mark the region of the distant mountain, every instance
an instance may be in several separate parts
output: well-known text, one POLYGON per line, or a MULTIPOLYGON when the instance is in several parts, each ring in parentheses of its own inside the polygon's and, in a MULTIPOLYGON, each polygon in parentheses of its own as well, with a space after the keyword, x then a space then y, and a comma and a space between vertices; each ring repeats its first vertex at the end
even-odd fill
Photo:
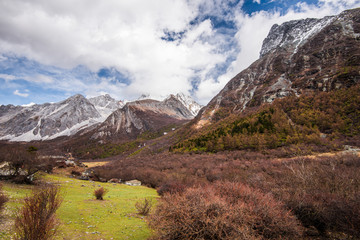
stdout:
POLYGON ((22 106, 4 105, 0 107, 0 140, 21 141, 44 140, 48 140, 56 138, 60 136, 70 136, 85 128, 89 127, 102 122, 115 110, 123 105, 107 95, 87 99, 79 94, 57 103, 33 104, 22 106))
POLYGON ((205 125, 215 122, 233 113, 239 113, 250 107, 257 107, 265 103, 271 103, 277 98, 289 96, 299 96, 307 93, 329 91, 340 88, 350 87, 360 82, 360 9, 352 9, 335 16, 331 16, 320 19, 310 19, 296 20, 273 26, 263 44, 259 59, 232 79, 227 84, 202 110, 197 117, 195 127, 198 129, 205 125))
POLYGON ((187 95, 183 93, 178 93, 176 94, 171 94, 165 97, 164 96, 156 97, 152 96, 149 94, 143 94, 136 100, 144 100, 148 99, 153 100, 162 101, 169 98, 173 97, 180 101, 192 114, 195 117, 198 113, 202 107, 202 106, 197 103, 192 97, 187 95))
POLYGON ((171 95, 168 97, 173 97, 177 99, 179 101, 190 111, 194 118, 196 116, 202 107, 201 105, 200 105, 196 102, 189 96, 186 95, 182 93, 179 93, 175 95, 171 95))
MULTIPOLYGON (((32 104, 22 106, 4 105, 0 105, 0 140, 20 141, 49 140, 62 136, 73 136, 81 130, 92 131, 98 124, 103 123, 100 128, 113 129, 120 125, 124 124, 123 120, 124 116, 126 120, 126 133, 136 134, 147 130, 158 129, 169 123, 181 123, 193 118, 198 113, 200 106, 189 97, 182 94, 171 95, 163 101, 152 100, 150 99, 125 103, 121 101, 117 101, 108 94, 87 99, 81 95, 78 94, 58 103, 32 104), (133 126, 136 130, 131 130, 133 126)), ((102 130, 94 130, 101 134, 102 130)), ((116 134, 120 131, 116 130, 113 135, 116 134)))
POLYGON ((195 115, 200 107, 199 105, 188 97, 179 94, 177 95, 171 95, 164 100, 160 101, 149 99, 140 100, 132 102, 128 102, 124 107, 113 112, 99 128, 98 127, 92 137, 92 138, 97 139, 106 137, 107 138, 129 137, 132 138, 138 136, 138 135, 147 131, 156 131, 166 126, 173 124, 182 124, 194 118, 195 115))
POLYGON ((120 101, 118 101, 113 98, 108 94, 104 95, 103 95, 96 97, 90 98, 88 99, 90 103, 92 103, 96 109, 100 114, 103 118, 103 121, 105 121, 108 116, 113 112, 118 109, 123 107, 125 105, 124 102, 120 101))
POLYGON ((101 116, 94 106, 86 98, 81 95, 75 95, 61 102, 52 104, 48 103, 39 105, 35 104, 28 107, 17 106, 9 105, 0 107, 0 139, 3 140, 20 141, 43 140, 52 139, 61 136, 67 136, 75 133, 85 127, 98 123, 101 116))

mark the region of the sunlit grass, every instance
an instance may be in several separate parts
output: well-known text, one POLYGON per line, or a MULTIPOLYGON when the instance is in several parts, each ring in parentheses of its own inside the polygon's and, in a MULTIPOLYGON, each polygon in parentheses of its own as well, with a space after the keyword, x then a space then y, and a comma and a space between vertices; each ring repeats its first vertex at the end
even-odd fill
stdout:
MULTIPOLYGON (((145 239, 149 237, 151 233, 147 226, 143 217, 136 214, 135 203, 145 198, 157 198, 156 190, 141 186, 135 187, 119 184, 84 181, 55 175, 46 175, 42 180, 62 185, 61 189, 64 199, 62 204, 57 213, 62 224, 58 233, 58 239, 145 239), (103 201, 96 200, 92 193, 100 186, 110 190, 105 196, 103 201)), ((4 192, 10 197, 10 201, 8 202, 6 212, 8 219, 12 219, 15 213, 17 207, 21 206, 21 199, 31 192, 31 186, 19 185, 4 183, 4 192)), ((10 239, 11 235, 11 229, 6 232, 2 232, 0 236, 5 239, 10 239)))

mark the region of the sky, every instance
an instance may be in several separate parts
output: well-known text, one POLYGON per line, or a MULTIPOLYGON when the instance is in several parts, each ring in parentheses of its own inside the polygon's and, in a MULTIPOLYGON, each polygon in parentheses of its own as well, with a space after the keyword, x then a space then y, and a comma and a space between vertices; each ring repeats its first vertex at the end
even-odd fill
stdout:
POLYGON ((316 18, 337 14, 347 9, 360 7, 360 0, 166 0, 0 0, 0 104, 22 105, 32 103, 57 102, 79 93, 88 98, 108 93, 117 100, 134 100, 143 94, 158 98, 180 92, 190 95, 201 104, 205 105, 222 89, 229 80, 259 58, 259 54, 263 41, 273 24, 280 24, 286 21, 311 17, 316 18))

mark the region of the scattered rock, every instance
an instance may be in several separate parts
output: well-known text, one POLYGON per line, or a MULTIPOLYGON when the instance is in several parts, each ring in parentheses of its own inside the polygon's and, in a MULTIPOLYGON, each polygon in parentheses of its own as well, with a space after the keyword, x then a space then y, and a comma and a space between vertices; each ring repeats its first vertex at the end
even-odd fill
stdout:
POLYGON ((141 181, 137 180, 129 180, 131 181, 126 181, 125 184, 131 186, 140 186, 141 185, 141 181))
POLYGON ((108 181, 110 183, 120 183, 121 180, 117 178, 113 178, 108 181))

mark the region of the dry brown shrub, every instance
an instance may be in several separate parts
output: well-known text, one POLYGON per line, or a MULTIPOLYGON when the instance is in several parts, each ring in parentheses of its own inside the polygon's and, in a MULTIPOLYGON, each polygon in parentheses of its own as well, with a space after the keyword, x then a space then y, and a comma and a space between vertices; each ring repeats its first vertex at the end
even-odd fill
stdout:
POLYGON ((279 239, 283 238, 292 239, 301 238, 302 230, 294 216, 284 208, 283 204, 277 201, 269 195, 256 190, 242 184, 225 182, 213 186, 189 188, 182 194, 165 195, 160 202, 155 212, 150 219, 150 225, 157 233, 155 239, 279 239))
POLYGON ((158 194, 161 196, 162 196, 167 193, 173 194, 176 193, 180 193, 184 192, 184 191, 186 187, 185 185, 177 181, 173 181, 171 182, 165 183, 160 186, 157 190, 158 194))
POLYGON ((335 232, 343 234, 348 234, 349 237, 360 237, 360 198, 359 189, 360 177, 359 172, 360 162, 360 158, 352 153, 346 155, 342 155, 323 157, 317 157, 315 160, 311 159, 302 159, 294 161, 286 165, 287 169, 283 169, 282 174, 282 178, 278 182, 281 188, 278 192, 280 198, 282 198, 290 208, 294 209, 295 214, 305 227, 315 227, 321 236, 328 237, 328 233, 335 232))
POLYGON ((95 196, 97 200, 103 200, 103 198, 106 194, 108 191, 108 190, 102 187, 99 188, 95 190, 94 191, 94 196, 95 196))
POLYGON ((25 198, 23 207, 20 210, 15 220, 15 239, 24 240, 45 240, 54 238, 58 228, 59 224, 55 214, 57 210, 60 206, 62 201, 62 197, 60 195, 60 191, 59 187, 51 185, 46 186, 42 186, 38 187, 33 191, 31 196, 25 198))
POLYGON ((153 204, 152 200, 148 198, 145 198, 144 201, 140 201, 136 202, 135 207, 137 210, 138 214, 145 216, 147 216, 150 212, 152 208, 153 204))
POLYGON ((295 238, 299 236, 301 232, 301 228, 299 227, 299 223, 291 211, 286 208, 283 203, 277 200, 270 194, 265 194, 258 190, 241 183, 225 182, 220 182, 215 184, 216 193, 220 196, 223 196, 226 200, 228 202, 235 205, 240 203, 244 204, 252 217, 249 224, 254 226, 255 231, 264 238, 269 239, 277 239, 282 237, 280 236, 285 236, 295 238))

